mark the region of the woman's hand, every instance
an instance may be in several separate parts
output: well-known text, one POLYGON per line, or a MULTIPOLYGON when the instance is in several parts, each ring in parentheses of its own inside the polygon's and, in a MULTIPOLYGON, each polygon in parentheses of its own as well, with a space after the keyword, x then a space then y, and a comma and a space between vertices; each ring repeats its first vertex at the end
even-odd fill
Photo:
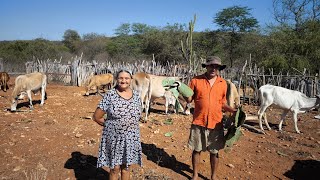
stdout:
POLYGON ((94 113, 93 116, 93 120, 97 123, 102 126, 104 126, 105 119, 104 118, 105 113, 102 109, 98 108, 97 108, 94 113))

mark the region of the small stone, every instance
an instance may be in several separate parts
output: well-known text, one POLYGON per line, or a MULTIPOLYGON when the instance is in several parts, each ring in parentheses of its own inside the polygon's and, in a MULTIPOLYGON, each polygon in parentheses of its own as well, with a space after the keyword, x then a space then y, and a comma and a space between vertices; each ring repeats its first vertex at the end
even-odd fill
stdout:
POLYGON ((21 167, 19 166, 16 167, 12 170, 15 172, 21 170, 21 167))
POLYGON ((232 164, 227 164, 227 166, 231 168, 235 168, 236 167, 232 164))
POLYGON ((74 136, 77 138, 79 138, 83 135, 79 133, 78 133, 74 136))

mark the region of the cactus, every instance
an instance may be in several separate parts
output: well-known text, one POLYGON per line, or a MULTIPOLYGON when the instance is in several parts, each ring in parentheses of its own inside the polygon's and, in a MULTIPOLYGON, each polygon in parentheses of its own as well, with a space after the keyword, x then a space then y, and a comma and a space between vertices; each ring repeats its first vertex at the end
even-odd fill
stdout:
POLYGON ((186 38, 185 43, 181 40, 181 48, 182 54, 185 60, 189 63, 189 67, 193 74, 194 75, 196 74, 198 66, 199 66, 199 62, 197 62, 197 57, 195 51, 193 50, 192 39, 193 41, 192 35, 194 30, 194 26, 196 19, 196 15, 194 15, 194 20, 189 22, 189 31, 186 38))

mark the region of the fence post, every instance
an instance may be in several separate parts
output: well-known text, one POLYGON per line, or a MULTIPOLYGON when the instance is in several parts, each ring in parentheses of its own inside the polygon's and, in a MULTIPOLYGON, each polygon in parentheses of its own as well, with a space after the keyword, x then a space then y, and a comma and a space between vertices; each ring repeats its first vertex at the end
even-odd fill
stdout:
POLYGON ((0 72, 3 72, 4 70, 3 60, 4 59, 0 58, 0 72))
POLYGON ((73 62, 72 60, 71 67, 71 81, 73 86, 77 86, 77 73, 78 61, 76 58, 73 62))

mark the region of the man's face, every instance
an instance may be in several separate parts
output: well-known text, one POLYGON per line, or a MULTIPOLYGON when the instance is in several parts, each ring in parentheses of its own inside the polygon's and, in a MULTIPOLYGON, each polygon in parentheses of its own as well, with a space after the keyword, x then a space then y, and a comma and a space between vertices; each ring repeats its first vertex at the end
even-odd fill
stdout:
POLYGON ((215 64, 211 64, 213 65, 207 65, 206 67, 207 71, 207 75, 210 77, 213 77, 218 75, 219 74, 219 70, 220 66, 215 64))

